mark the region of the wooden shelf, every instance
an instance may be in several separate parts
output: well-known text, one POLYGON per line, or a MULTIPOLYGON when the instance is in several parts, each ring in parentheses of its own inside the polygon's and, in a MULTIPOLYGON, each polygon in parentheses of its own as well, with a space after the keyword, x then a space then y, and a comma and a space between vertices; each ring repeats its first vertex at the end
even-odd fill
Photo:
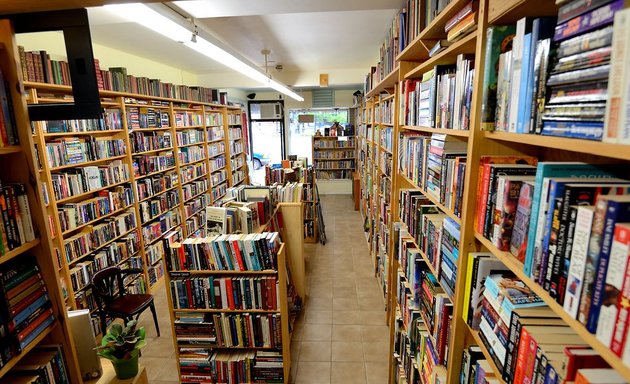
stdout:
POLYGON ((54 320, 54 322, 37 336, 21 353, 15 356, 6 363, 0 370, 0 378, 7 374, 12 368, 16 365, 36 347, 54 330, 54 328, 58 326, 58 320, 54 320))
POLYGON ((138 229, 138 227, 133 227, 135 228, 130 229, 122 234, 100 245, 86 253, 76 258, 72 259, 68 262, 67 263, 69 267, 89 256, 101 249, 125 236, 133 231, 138 229))
POLYGON ((174 189, 178 187, 178 184, 161 191, 153 194, 153 195, 145 197, 145 198, 139 200, 139 202, 143 202, 149 200, 158 196, 174 189))
POLYGON ((125 181, 113 184, 103 187, 91 190, 90 191, 75 195, 64 198, 58 200, 54 199, 56 204, 60 204, 69 202, 90 196, 95 193, 122 185, 131 183, 131 180, 127 180, 125 181))
POLYGON ((269 310, 247 309, 237 309, 233 310, 227 309, 180 309, 174 308, 171 310, 175 312, 188 313, 263 313, 267 314, 272 313, 280 313, 280 310, 269 310))
POLYGON ((596 141, 548 136, 537 135, 533 134, 522 134, 502 132, 484 132, 484 136, 490 139, 502 141, 548 148, 553 149, 559 149, 581 153, 585 153, 600 156, 623 160, 630 160, 630 148, 628 145, 603 143, 596 141))
POLYGON ((175 229, 181 225, 181 223, 177 223, 179 224, 174 225, 161 233, 159 236, 151 240, 147 243, 143 244, 145 245, 145 248, 150 246, 154 244, 159 240, 161 240, 163 239, 163 235, 175 229))
POLYGON ((434 68, 435 65, 455 64, 459 54, 470 54, 475 53, 478 31, 476 30, 453 44, 445 50, 420 64, 416 67, 405 74, 405 78, 411 79, 412 78, 421 78, 424 73, 434 68))
POLYGON ((469 327, 468 328, 469 331, 476 343, 480 348, 486 359, 490 365, 492 369, 495 374, 495 376, 501 384, 506 384, 502 378, 501 373, 495 363, 490 353, 483 342, 480 335, 479 336, 479 331, 473 330, 469 327))
POLYGON ((21 146, 6 146, 4 147, 0 147, 0 155, 13 154, 22 152, 22 150, 21 146))
POLYGON ((156 215, 153 216, 147 220, 142 223, 142 227, 144 228, 146 226, 150 224, 155 220, 160 218, 164 215, 180 207, 181 203, 177 203, 177 204, 170 208, 165 211, 161 212, 156 215))
POLYGON ((181 144, 177 144, 177 146, 178 148, 182 148, 194 146, 205 146, 206 142, 195 142, 197 143, 181 144))
POLYGON ((146 128, 142 128, 128 129, 129 133, 137 132, 150 131, 170 131, 171 129, 171 127, 148 127, 146 128))
POLYGON ((524 0, 503 0, 501 1, 494 1, 489 5, 488 14, 488 20, 489 24, 500 25, 515 24, 517 20, 523 17, 535 15, 538 16, 555 16, 558 12, 558 7, 554 1, 524 0))
POLYGON ((380 94, 381 92, 385 92, 392 93, 396 83, 398 82, 399 70, 399 66, 397 66, 378 83, 373 86, 373 88, 366 93, 366 97, 371 97, 380 94))
POLYGON ((132 152, 132 156, 135 155, 143 155, 161 152, 166 151, 171 151, 175 149, 174 147, 166 147, 168 148, 163 148, 151 150, 140 152, 132 152))
POLYGON ((627 380, 630 381, 630 367, 625 366, 620 358, 586 329, 583 324, 569 315, 560 304, 559 304, 539 285, 532 280, 523 271, 523 264, 516 259, 511 253, 498 250, 491 242, 476 232, 475 237, 480 243, 500 260, 505 265, 535 293, 587 343, 594 349, 616 370, 627 380))
POLYGON ((225 155, 225 151, 217 154, 211 155, 208 156, 209 159, 217 157, 221 155, 225 155))
POLYGON ((117 156, 101 159, 90 161, 79 163, 65 165, 53 167, 48 168, 52 172, 60 170, 72 168, 83 167, 97 164, 105 162, 111 162, 116 160, 120 160, 124 158, 128 155, 123 155, 121 156, 117 156))
POLYGON ((132 208, 133 204, 134 203, 130 204, 130 205, 112 212, 80 225, 75 226, 77 227, 62 232, 62 237, 64 237, 69 234, 77 231, 85 227, 93 224, 99 221, 104 219, 118 214, 123 212, 128 209, 132 208))
POLYGON ((224 138, 220 138, 218 139, 214 139, 206 142, 209 144, 216 143, 224 141, 224 138))
POLYGON ((127 107, 149 108, 160 109, 170 109, 170 107, 168 106, 157 105, 145 104, 129 103, 125 103, 123 104, 127 107))
POLYGON ((193 178, 189 180, 182 181, 182 185, 185 185, 195 181, 202 178, 207 177, 208 173, 206 173, 201 175, 200 175, 193 178))
POLYGON ((136 180, 139 179, 154 176, 160 174, 166 173, 167 172, 174 171, 176 167, 174 165, 173 167, 158 171, 153 172, 148 174, 142 175, 135 175, 134 177, 136 180))
POLYGON ((203 125, 194 125, 190 126, 176 126, 175 129, 178 130, 189 130, 205 128, 205 126, 203 125))
POLYGON ((10 251, 9 251, 2 255, 0 255, 0 265, 7 262, 20 255, 32 249, 40 244, 40 240, 38 238, 34 240, 26 243, 10 251))
POLYGON ((47 138, 62 137, 66 137, 71 136, 69 137, 80 136, 99 136, 103 135, 103 136, 119 134, 125 131, 121 129, 117 129, 115 130, 104 130, 92 131, 70 132, 46 133, 43 134, 43 137, 47 138))
POLYGON ((353 150, 357 147, 328 147, 330 148, 322 147, 315 147, 314 150, 349 150, 353 150))
POLYGON ((210 172, 211 173, 216 172, 222 170, 226 168, 226 166, 223 166, 215 169, 211 169, 210 172))
POLYGON ((183 167, 191 165, 202 162, 206 161, 207 160, 204 156, 204 158, 197 160, 192 161, 187 163, 183 163, 179 166, 182 167, 183 167))
POLYGON ((424 196, 432 202, 432 204, 436 205, 442 212, 446 214, 452 219, 459 225, 461 225, 461 219, 454 214, 453 212, 438 201, 430 194, 416 185, 409 179, 406 176, 399 173, 398 176, 410 185, 416 188, 423 193, 424 196))
POLYGON ((445 134, 453 136, 464 137, 469 137, 471 131, 467 130, 443 129, 419 126, 415 126, 401 125, 401 129, 412 131, 431 133, 441 134, 445 134))
POLYGON ((195 195, 192 196, 187 199, 184 200, 184 204, 200 196, 207 193, 208 191, 208 189, 203 190, 205 191, 200 192, 195 195))

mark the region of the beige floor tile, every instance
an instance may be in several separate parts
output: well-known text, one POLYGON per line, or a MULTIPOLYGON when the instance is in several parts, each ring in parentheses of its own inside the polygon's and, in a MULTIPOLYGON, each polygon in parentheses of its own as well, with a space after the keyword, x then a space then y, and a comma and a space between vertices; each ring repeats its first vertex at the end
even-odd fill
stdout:
POLYGON ((356 325, 333 324, 332 333, 332 341, 346 341, 350 342, 357 341, 362 341, 361 330, 361 326, 356 325))
POLYGON ((313 310, 309 308, 306 311, 304 320, 306 324, 332 324, 332 311, 323 311, 313 310))
POLYGON ((389 354, 389 342, 363 342, 363 346, 364 356, 365 361, 374 362, 387 362, 389 354))
POLYGON ((331 361, 331 342, 328 341, 324 342, 312 342, 304 341, 301 343, 301 347, 299 359, 300 362, 305 361, 317 362, 322 361, 331 361))
POLYGON ((343 342, 334 341, 332 344, 332 361, 353 361, 360 362, 364 361, 363 353, 362 348, 362 343, 358 342, 343 342))
POLYGON ((367 380, 367 384, 382 384, 387 383, 388 379, 388 366, 387 362, 365 362, 366 376, 367 380))
POLYGON ((352 310, 334 310, 333 313, 333 324, 342 324, 357 325, 361 324, 361 318, 360 320, 361 313, 360 311, 352 310))
POLYGON ((358 303, 356 298, 345 298, 333 297, 333 311, 347 311, 358 310, 358 303))
POLYGON ((331 362, 299 362, 298 364, 295 384, 331 384, 331 362))
POLYGON ((363 362, 342 362, 332 361, 332 370, 331 374, 332 378, 332 383, 347 384, 365 384, 366 382, 365 367, 363 362))
POLYGON ((317 310, 326 311, 324 310, 332 311, 332 297, 319 297, 309 294, 307 301, 306 307, 311 310, 317 310))
POLYGON ((173 341, 171 338, 162 337, 154 340, 148 341, 146 347, 142 349, 142 357, 148 357, 167 358, 171 357, 172 353, 174 352, 173 341))
POLYGON ((384 310, 376 311, 359 311, 360 325, 386 325, 386 313, 384 310))
POLYGON ((360 325, 361 330, 362 340, 364 342, 389 342, 389 328, 385 325, 380 326, 372 325, 360 325))
POLYGON ((302 333, 302 341, 330 341, 332 337, 332 325, 326 324, 305 324, 302 333))

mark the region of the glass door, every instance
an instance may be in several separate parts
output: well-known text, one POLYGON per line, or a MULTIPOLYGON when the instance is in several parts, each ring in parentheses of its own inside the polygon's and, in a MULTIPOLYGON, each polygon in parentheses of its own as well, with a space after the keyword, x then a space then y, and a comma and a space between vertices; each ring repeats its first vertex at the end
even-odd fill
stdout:
POLYGON ((282 159, 286 158, 284 140, 284 106, 282 100, 275 100, 271 101, 250 101, 248 104, 250 126, 252 171, 250 178, 254 184, 264 184, 264 165, 269 164, 280 164, 282 159))

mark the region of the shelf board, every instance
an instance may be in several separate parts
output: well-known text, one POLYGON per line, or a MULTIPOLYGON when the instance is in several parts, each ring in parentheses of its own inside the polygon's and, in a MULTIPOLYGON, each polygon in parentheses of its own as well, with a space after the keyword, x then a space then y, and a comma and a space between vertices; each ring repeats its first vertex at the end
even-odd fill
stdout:
POLYGON ((208 189, 203 190, 205 191, 200 192, 195 195, 192 196, 187 199, 184 200, 184 204, 200 196, 208 192, 208 189))
POLYGON ((485 137, 490 139, 555 149, 560 149, 570 151, 595 155, 623 160, 630 160, 630 153, 628 145, 618 144, 612 144, 588 140, 547 136, 532 134, 522 134, 502 132, 484 132, 485 137))
POLYGON ((57 319, 55 319, 52 324, 45 329, 30 343, 23 349, 21 353, 15 356, 8 361, 0 370, 0 377, 4 376, 16 365, 46 338, 54 329, 59 324, 57 319))
POLYGON ((524 0, 503 0, 501 1, 494 1, 488 4, 488 23, 496 25, 514 24, 519 19, 526 16, 556 16, 558 13, 558 7, 554 1, 524 0))
POLYGON ((355 149, 354 145, 353 147, 327 147, 329 148, 323 147, 315 147, 314 150, 350 150, 354 150, 355 149))
POLYGON ((68 262, 67 263, 69 267, 89 256, 110 244, 116 241, 132 232, 133 231, 138 229, 137 225, 136 227, 132 228, 120 235, 119 235, 112 239, 100 245, 93 249, 91 249, 86 253, 77 257, 77 258, 73 259, 68 262))
POLYGON ((202 142, 198 142, 186 144, 177 144, 177 147, 180 148, 195 146, 202 146, 207 143, 204 141, 202 142))
POLYGON ((180 166, 180 168, 183 167, 190 165, 191 165, 202 162, 208 160, 205 157, 203 158, 198 160, 190 161, 192 162, 182 163, 180 166))
POLYGON ((141 223, 143 228, 148 225, 152 223, 155 220, 160 218, 164 215, 178 208, 181 204, 182 203, 177 203, 176 205, 170 208, 165 211, 161 212, 156 215, 153 216, 147 220, 141 223))
POLYGON ((148 127, 146 128, 132 128, 128 130, 130 132, 128 133, 147 131, 166 131, 171 130, 171 127, 148 127))
POLYGON ((483 342, 480 335, 479 336, 479 331, 473 330, 467 325, 468 329, 476 343, 480 348, 486 359, 490 365, 492 369, 495 374, 495 376, 501 384, 505 384, 505 381, 501 378, 501 373, 495 363, 490 353, 483 342))
POLYGON ((505 265, 535 293, 560 317, 587 343, 594 349, 618 372, 626 379, 630 381, 630 367, 627 367, 620 358, 605 345, 598 340, 595 335, 590 333, 579 321, 570 316, 561 305, 556 302, 540 285, 536 283, 528 276, 523 272, 523 264, 514 257, 511 253, 498 250, 491 242, 476 232, 475 235, 476 239, 505 265))
POLYGON ((173 312, 188 313, 280 313, 280 310, 270 310, 248 309, 237 309, 233 310, 227 309, 181 309, 173 308, 172 310, 173 312))
POLYGON ((216 138, 218 139, 214 139, 207 141, 208 144, 215 143, 219 142, 224 141, 224 138, 216 138))
POLYGON ((190 126, 176 126, 175 129, 178 130, 196 129, 205 128, 205 126, 203 125, 194 125, 190 126))
POLYGON ((204 177, 207 177, 207 173, 203 173, 205 174, 199 175, 189 180, 183 181, 182 184, 183 185, 190 183, 204 177))
POLYGON ((127 180, 125 181, 109 185, 99 188, 95 189, 79 194, 60 199, 55 201, 56 204, 59 204, 68 202, 85 197, 87 197, 95 193, 112 188, 125 184, 131 183, 131 180, 127 180))
POLYGON ((223 152, 212 155, 208 155, 208 157, 209 159, 217 157, 221 155, 225 155, 225 151, 223 152))
POLYGON ((59 166, 54 167, 50 167, 49 170, 52 172, 60 170, 79 167, 83 167, 96 164, 103 163, 103 162, 119 160, 123 159, 128 156, 127 155, 123 155, 121 156, 117 156, 101 159, 90 161, 79 163, 70 164, 59 166))
POLYGON ((22 152, 22 147, 18 145, 16 146, 10 146, 0 147, 0 155, 18 153, 22 152))
POLYGON ((138 152, 132 152, 132 156, 135 155, 142 155, 156 153, 166 151, 171 151, 175 149, 174 147, 166 147, 168 148, 163 148, 150 150, 146 151, 138 152))
MULTIPOLYGON (((181 225, 181 223, 177 223, 179 224, 174 225, 168 229, 162 232, 160 235, 153 239, 145 243, 145 249, 151 245, 152 245, 163 238, 164 234, 165 234, 173 230, 181 225)), ((144 242, 144 237, 143 240, 144 242)))
POLYGON ((204 271, 199 270, 181 271, 169 271, 169 273, 181 274, 198 275, 241 275, 239 274, 246 275, 264 275, 277 274, 276 270, 249 271, 229 270, 202 270, 204 271))
POLYGON ((395 86, 398 81, 398 76, 400 71, 400 67, 396 66, 393 70, 382 79, 379 83, 375 84, 371 90, 366 93, 366 98, 374 96, 379 94, 382 92, 387 91, 388 93, 392 93, 387 90, 392 90, 395 86))
POLYGON ((216 172, 222 170, 226 168, 225 164, 224 166, 214 169, 212 169, 211 168, 210 173, 216 172))
POLYGON ((414 78, 421 78, 424 73, 434 68, 435 65, 450 64, 455 64, 457 60, 457 56, 460 54, 470 54, 475 53, 478 31, 476 30, 454 43, 445 50, 420 64, 408 72, 403 76, 407 79, 414 78))
POLYGON ((64 237, 69 234, 77 231, 85 227, 93 224, 99 221, 118 214, 121 213, 130 208, 132 208, 134 203, 132 203, 132 204, 114 211, 90 221, 76 226, 77 227, 62 232, 62 237, 64 237))
POLYGON ((46 133, 41 134, 43 137, 48 138, 74 136, 91 136, 110 135, 119 134, 125 131, 121 129, 116 129, 114 130, 104 130, 92 131, 70 132, 46 133))
POLYGON ((132 103, 125 103, 124 105, 127 107, 149 108, 160 109, 167 109, 171 108, 169 106, 159 105, 142 104, 132 103))
POLYGON ((353 160, 356 158, 354 157, 344 157, 342 158, 316 158, 313 160, 322 161, 328 161, 345 160, 353 160))
POLYGON ((414 126, 402 125, 401 128, 406 130, 422 132, 430 133, 445 134, 453 136, 464 137, 469 137, 471 131, 467 130, 444 129, 418 126, 414 126))
POLYGON ((207 207, 203 206, 202 207, 190 214, 191 215, 186 216, 184 220, 188 220, 190 219, 201 212, 205 210, 205 208, 207 207))
POLYGON ((138 175, 134 176, 135 179, 139 179, 149 177, 156 175, 165 173, 171 171, 175 170, 176 167, 174 165, 173 167, 167 168, 163 170, 156 171, 148 174, 142 175, 138 175))
POLYGON ((314 170, 319 171, 328 171, 345 170, 353 170, 354 168, 355 167, 350 168, 348 167, 344 168, 318 168, 314 170))
POLYGON ((446 214, 451 218, 459 225, 461 225, 461 219, 455 215, 452 211, 436 200, 435 197, 430 194, 416 185, 409 179, 406 176, 399 173, 400 178, 404 180, 409 184, 413 186, 422 192, 424 196, 432 202, 432 204, 436 205, 442 212, 446 214))
POLYGON ((139 201, 139 202, 143 202, 151 199, 165 193, 174 189, 178 187, 178 184, 175 184, 175 185, 171 187, 161 191, 153 194, 153 195, 148 196, 140 200, 139 201))
POLYGON ((24 253, 40 244, 40 239, 36 238, 35 240, 26 243, 10 251, 9 251, 2 255, 0 255, 0 265, 24 253))

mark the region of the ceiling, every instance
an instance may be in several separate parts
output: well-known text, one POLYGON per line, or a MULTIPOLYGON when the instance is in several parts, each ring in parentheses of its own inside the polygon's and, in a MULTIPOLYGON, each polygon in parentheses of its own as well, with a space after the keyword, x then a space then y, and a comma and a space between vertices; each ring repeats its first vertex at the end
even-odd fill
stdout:
MULTIPOLYGON (((380 47, 383 42, 396 11, 401 8, 403 0, 203 0, 199 1, 179 1, 169 4, 174 10, 193 18, 198 27, 224 42, 252 62, 264 68, 264 56, 260 51, 268 48, 270 65, 269 70, 273 77, 290 85, 305 88, 318 85, 319 73, 329 73, 331 86, 356 85, 362 83, 364 74, 378 61, 380 47), (283 65, 280 71, 274 69, 277 64, 283 65)), ((90 8, 89 13, 92 38, 94 42, 151 59, 207 78, 229 76, 233 71, 196 53, 179 43, 171 41, 137 24, 128 22, 102 8, 90 8)), ((239 88, 249 88, 241 82, 239 88)), ((260 86, 252 83, 251 88, 260 86)))

